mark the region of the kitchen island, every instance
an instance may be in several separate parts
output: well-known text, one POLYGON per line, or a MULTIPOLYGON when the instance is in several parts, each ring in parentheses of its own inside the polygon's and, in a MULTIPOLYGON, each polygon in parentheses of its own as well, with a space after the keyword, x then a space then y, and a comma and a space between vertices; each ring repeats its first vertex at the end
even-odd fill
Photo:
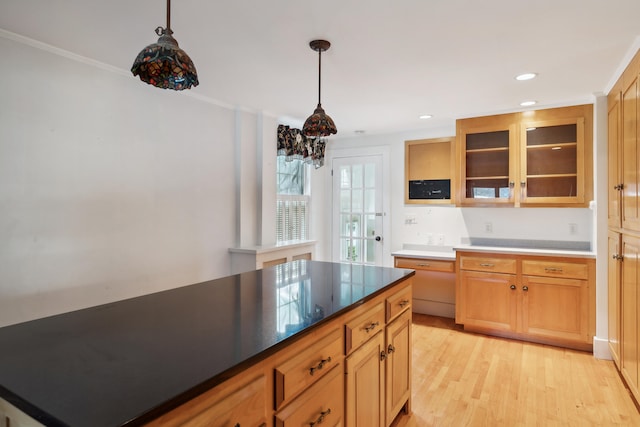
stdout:
MULTIPOLYGON (((230 383, 248 371, 259 376, 259 396, 264 425, 289 425, 282 419, 305 398, 305 390, 284 389, 289 362, 313 343, 340 341, 339 351, 333 360, 335 365, 322 370, 324 358, 310 373, 310 389, 316 380, 336 383, 329 371, 342 373, 359 348, 370 346, 373 341, 383 339, 383 349, 394 335, 377 333, 405 317, 411 296, 411 270, 309 261, 297 261, 289 263, 32 321, 0 328, 0 399, 34 420, 48 426, 106 426, 143 425, 163 417, 169 425, 173 412, 184 418, 190 403, 230 383)), ((396 408, 385 411, 389 402, 381 401, 380 417, 395 417, 396 408)), ((345 418, 357 415, 358 410, 350 407, 347 384, 345 418)), ((400 404, 408 413, 410 400, 404 392, 400 404)), ((390 364, 381 372, 389 379, 395 368, 390 364)), ((403 338, 411 329, 402 331, 403 338)))

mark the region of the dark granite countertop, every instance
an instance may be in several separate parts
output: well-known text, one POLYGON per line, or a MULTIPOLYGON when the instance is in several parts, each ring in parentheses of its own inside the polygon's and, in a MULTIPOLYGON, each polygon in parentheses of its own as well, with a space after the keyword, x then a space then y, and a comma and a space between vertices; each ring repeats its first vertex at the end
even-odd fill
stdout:
POLYGON ((308 261, 296 261, 266 269, 245 273, 32 321, 0 328, 0 397, 47 426, 77 426, 106 427, 142 424, 207 390, 296 340, 318 326, 375 296, 391 285, 414 273, 410 270, 308 261))

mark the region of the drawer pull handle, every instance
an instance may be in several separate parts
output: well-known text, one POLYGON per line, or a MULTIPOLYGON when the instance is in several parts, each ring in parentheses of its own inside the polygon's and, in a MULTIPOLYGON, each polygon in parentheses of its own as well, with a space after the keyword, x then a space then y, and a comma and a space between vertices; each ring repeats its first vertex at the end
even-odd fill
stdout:
POLYGON ((313 375, 316 370, 320 370, 323 369, 324 365, 332 361, 331 357, 327 357, 329 358, 323 359, 322 359, 317 365, 310 368, 309 367, 310 375, 313 375))
POLYGON ((410 302, 410 301, 406 299, 399 302, 400 307, 402 307, 402 308, 408 305, 410 302))
POLYGON ((545 267, 545 272, 554 273, 562 273, 563 271, 563 269, 562 268, 554 267, 545 267))
POLYGON ((389 344, 388 347, 387 351, 389 354, 394 352, 395 351, 395 347, 391 344, 389 344))
POLYGON ((529 290, 528 286, 523 286, 522 290, 524 291, 528 291, 529 290))
POLYGON ((511 290, 515 290, 516 288, 517 287, 513 284, 511 284, 510 287, 511 290))
POLYGON ((321 424, 324 420, 325 417, 331 413, 331 409, 329 408, 325 411, 323 411, 321 412, 319 417, 314 421, 309 423, 309 426, 312 427, 316 426, 317 424, 321 424))
POLYGON ((481 263, 480 266, 483 267, 494 267, 494 264, 490 263, 481 263))
POLYGON ((377 320, 376 322, 372 322, 367 326, 364 327, 364 329, 367 333, 374 329, 375 327, 379 326, 379 322, 377 320))
POLYGON ((431 265, 428 263, 418 263, 417 266, 424 267, 428 267, 431 265))

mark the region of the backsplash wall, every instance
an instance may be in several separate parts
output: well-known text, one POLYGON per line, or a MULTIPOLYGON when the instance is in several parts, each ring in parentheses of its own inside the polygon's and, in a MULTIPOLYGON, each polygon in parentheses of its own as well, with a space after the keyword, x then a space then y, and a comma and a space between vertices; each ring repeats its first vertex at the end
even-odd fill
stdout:
POLYGON ((401 207, 401 218, 394 223, 398 225, 394 234, 394 246, 408 244, 455 246, 464 242, 469 238, 533 240, 578 242, 592 242, 592 211, 587 208, 580 209, 570 208, 461 208, 445 206, 411 206, 401 207))

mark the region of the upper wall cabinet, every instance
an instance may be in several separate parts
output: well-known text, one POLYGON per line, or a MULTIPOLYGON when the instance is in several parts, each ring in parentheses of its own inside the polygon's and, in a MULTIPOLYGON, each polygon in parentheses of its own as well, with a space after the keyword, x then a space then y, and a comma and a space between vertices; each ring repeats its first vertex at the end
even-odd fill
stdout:
POLYGON ((453 194, 455 189, 454 176, 455 146, 455 137, 441 138, 405 141, 405 204, 454 204, 453 194))
POLYGON ((552 206, 587 207, 593 195, 592 152, 592 104, 570 107, 558 108, 457 120, 457 173, 459 180, 457 203, 462 206, 552 206))

